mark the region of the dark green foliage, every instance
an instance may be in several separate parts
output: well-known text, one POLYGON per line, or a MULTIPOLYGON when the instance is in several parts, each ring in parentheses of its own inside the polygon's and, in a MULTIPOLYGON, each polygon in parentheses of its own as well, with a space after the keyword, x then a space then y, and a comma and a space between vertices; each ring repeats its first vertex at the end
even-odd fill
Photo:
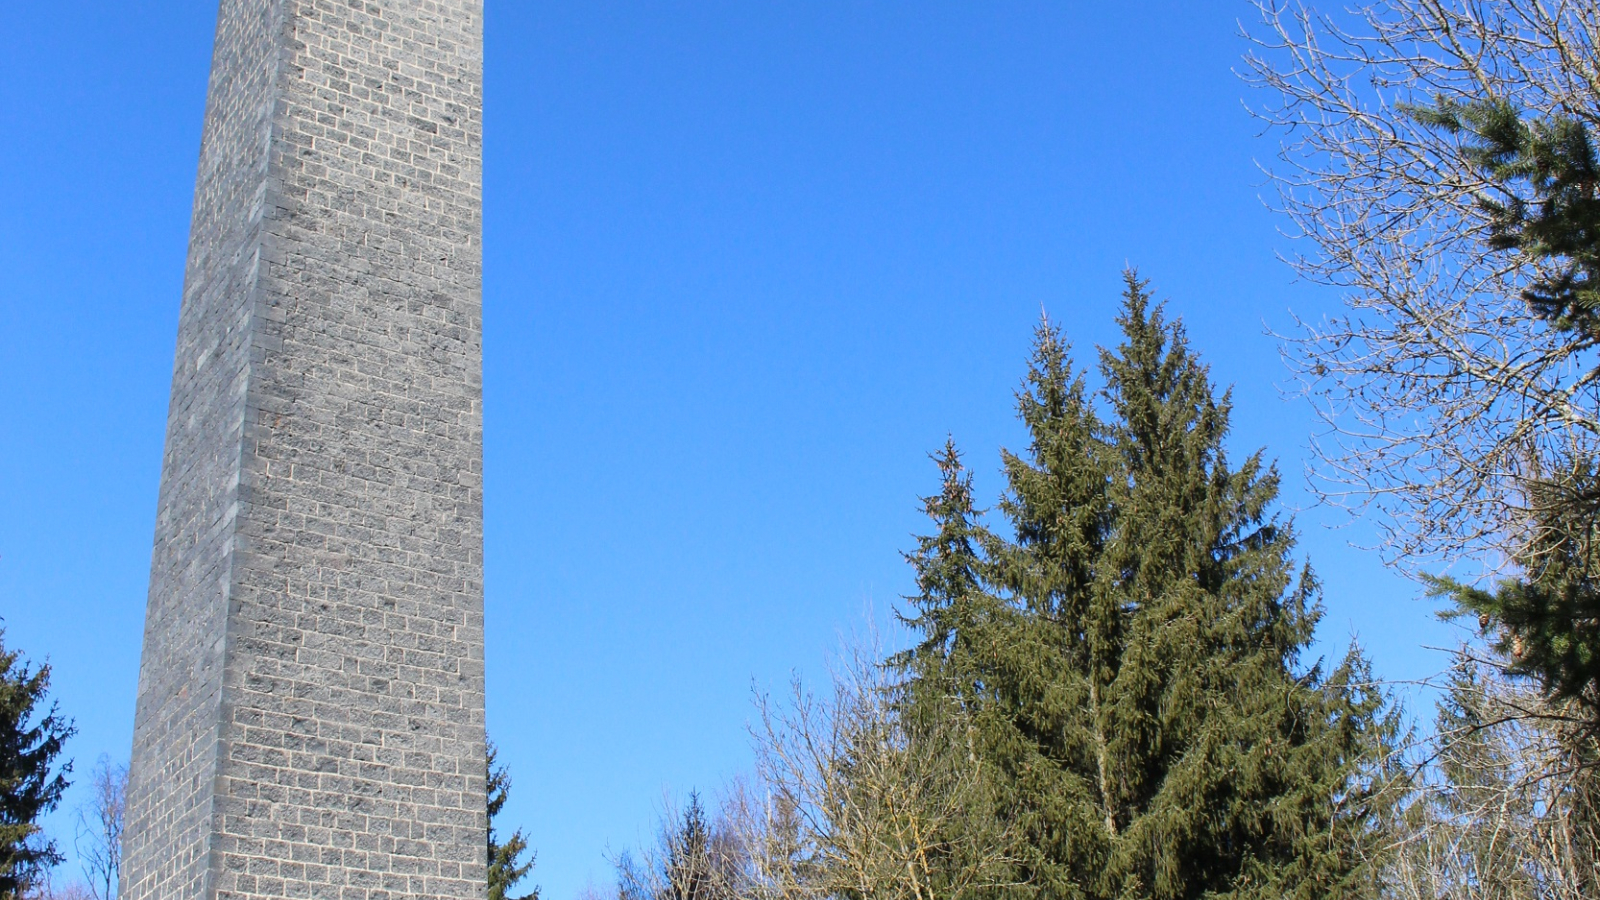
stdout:
POLYGON ((519 828, 501 843, 497 835, 496 820, 508 799, 511 782, 507 768, 496 765, 497 749, 490 741, 487 756, 488 781, 487 794, 488 828, 487 833, 488 865, 488 900, 538 900, 540 890, 536 887, 529 893, 517 898, 510 894, 511 889, 524 879, 533 867, 535 858, 531 854, 524 863, 520 858, 527 849, 527 840, 519 828))
MULTIPOLYGON (((916 615, 900 617, 921 638, 916 645, 888 661, 907 675, 896 699, 908 739, 936 749, 929 757, 930 764, 956 781, 971 771, 972 758, 976 756, 985 781, 965 799, 963 816, 946 825, 924 873, 935 896, 956 896, 952 885, 969 883, 962 876, 982 867, 987 882, 1007 883, 1020 877, 998 861, 972 859, 973 848, 1004 847, 1011 785, 997 765, 1014 755, 1019 745, 1008 699, 1011 683, 1004 673, 1021 620, 1014 609, 986 587, 987 564, 979 546, 993 540, 978 524, 973 504, 971 479, 952 440, 934 458, 941 476, 941 490, 923 500, 924 510, 935 526, 932 534, 918 538, 918 549, 905 556, 915 570, 919 594, 907 598, 916 615)), ((1005 890, 989 889, 987 894, 1004 894, 1005 890)))
POLYGON ((1527 120, 1508 101, 1494 99, 1463 102, 1441 98, 1433 107, 1408 106, 1405 111, 1419 121, 1469 138, 1463 150, 1487 181, 1500 189, 1503 199, 1482 195, 1478 201, 1491 218, 1487 245, 1496 250, 1513 250, 1538 261, 1558 263, 1555 274, 1536 280, 1522 294, 1535 315, 1562 330, 1575 330, 1587 337, 1600 337, 1600 174, 1600 165, 1586 124, 1574 118, 1561 117, 1527 120))
POLYGON ((923 499, 925 512, 935 524, 934 534, 918 538, 918 550, 905 556, 915 569, 919 595, 907 598, 917 614, 900 620, 922 636, 917 645, 891 659, 891 664, 917 674, 909 683, 929 693, 926 703, 912 704, 912 709, 927 710, 949 700, 976 712, 992 686, 985 681, 984 672, 993 667, 995 650, 1010 622, 1006 605, 984 588, 978 544, 984 537, 973 508, 971 479, 952 440, 934 457, 941 475, 941 492, 923 499))
POLYGON ((991 727, 988 742, 1007 784, 999 792, 1021 838, 1022 877, 1044 896, 1091 897, 1108 861, 1108 840, 1100 824, 1107 820, 1098 800, 1104 735, 1096 731, 1093 711, 1101 700, 1094 674, 1106 648, 1119 642, 1117 617, 1092 590, 1112 526, 1107 450, 1081 374, 1074 371, 1069 348, 1052 327, 1040 325, 1024 387, 1018 396, 1018 412, 1031 440, 1025 456, 1001 451, 1009 489, 998 506, 1014 530, 1014 541, 991 535, 985 542, 994 589, 1011 599, 1018 625, 1000 643, 999 665, 994 675, 1010 716, 1003 727, 991 727))
POLYGON ((1272 514, 1279 477, 1256 453, 1232 467, 1223 453, 1231 403, 1216 394, 1181 330, 1152 305, 1144 284, 1129 273, 1121 316, 1123 344, 1100 355, 1105 414, 1097 410, 1056 329, 1041 325, 1018 409, 1031 441, 1027 453, 1003 455, 1009 490, 998 508, 1013 530, 1009 538, 975 525, 968 484, 951 447, 939 457, 944 489, 927 504, 937 529, 912 556, 921 593, 912 599, 920 644, 898 661, 908 669, 912 702, 929 703, 928 683, 977 701, 975 746, 988 763, 1000 815, 1018 837, 1019 892, 1052 898, 1342 897, 1363 895, 1372 877, 1364 861, 1382 811, 1373 782, 1396 726, 1355 650, 1330 670, 1300 661, 1320 614, 1316 580, 1293 564, 1294 532, 1272 514))
POLYGON ((6 651, 0 629, 0 898, 16 897, 62 859, 53 842, 44 838, 36 822, 57 806, 66 787, 71 763, 55 765, 66 740, 75 732, 69 721, 61 717, 53 703, 47 709, 43 706, 49 686, 50 666, 28 667, 18 651, 6 651))
MULTIPOLYGON (((1600 340, 1600 165, 1587 122, 1568 116, 1530 119, 1502 99, 1461 102, 1441 99, 1433 107, 1409 107, 1407 112, 1420 121, 1466 137, 1464 153, 1504 199, 1481 196, 1479 202, 1491 219, 1486 244, 1493 249, 1514 251, 1554 270, 1536 280, 1522 293, 1536 317, 1591 341, 1600 340)), ((1523 487, 1531 504, 1530 541, 1515 561, 1523 571, 1522 577, 1501 582, 1492 593, 1442 578, 1434 581, 1436 593, 1454 598, 1460 613, 1477 615, 1487 631, 1493 622, 1496 646, 1514 674, 1537 678, 1551 700, 1579 704, 1591 732, 1600 733, 1600 592, 1593 546, 1600 507, 1600 482, 1591 460, 1580 460, 1563 475, 1531 478, 1523 487)))

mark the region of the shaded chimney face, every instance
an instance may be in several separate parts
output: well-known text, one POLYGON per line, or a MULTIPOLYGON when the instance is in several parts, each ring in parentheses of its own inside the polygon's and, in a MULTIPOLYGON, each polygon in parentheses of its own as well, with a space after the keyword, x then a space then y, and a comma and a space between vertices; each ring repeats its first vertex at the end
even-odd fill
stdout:
POLYGON ((128 799, 122 891, 124 900, 239 898, 482 898, 485 894, 485 782, 482 569, 481 291, 482 0, 223 0, 220 9, 180 321, 155 540, 128 799))

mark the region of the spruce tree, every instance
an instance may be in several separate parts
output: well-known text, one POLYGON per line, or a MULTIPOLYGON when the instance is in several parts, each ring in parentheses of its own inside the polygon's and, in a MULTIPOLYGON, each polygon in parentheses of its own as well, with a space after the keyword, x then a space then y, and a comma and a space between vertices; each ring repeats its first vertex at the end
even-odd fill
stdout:
POLYGON ((697 792, 691 792, 688 805, 682 815, 677 831, 666 847, 665 863, 668 889, 666 895, 658 900, 713 900, 715 880, 711 829, 703 806, 697 792))
POLYGON ((33 669, 24 662, 19 651, 6 651, 0 628, 0 898, 17 897, 63 858, 52 841, 44 838, 37 821, 59 804, 71 769, 70 762, 57 766, 57 760, 74 729, 53 704, 45 708, 51 670, 47 664, 33 669))
POLYGON ((1021 892, 1054 898, 1340 897, 1357 895, 1369 886, 1364 859, 1382 811, 1367 777, 1378 768, 1396 727, 1382 696, 1367 689, 1366 664, 1355 650, 1330 670, 1300 661, 1320 614, 1317 581, 1293 563, 1294 531, 1273 514, 1279 478, 1258 452, 1232 466, 1224 450, 1231 408, 1229 394, 1217 395, 1178 323, 1169 323, 1140 280, 1129 273, 1120 318, 1122 344, 1099 355, 1105 385, 1098 409, 1056 328, 1041 325, 1017 410, 1030 438, 1026 453, 1002 455, 1009 489, 999 506, 1013 533, 1006 537, 973 525, 969 492, 947 448, 943 491, 928 506, 937 528, 912 557, 921 591, 913 600, 921 641, 907 659, 984 701, 976 731, 1004 824, 1015 837, 1021 892))
POLYGON ((1157 897, 1328 897, 1357 894, 1363 889, 1360 840, 1369 832, 1371 809, 1360 779, 1381 760, 1393 728, 1382 697, 1359 687, 1370 681, 1364 660, 1354 650, 1331 672, 1299 663, 1321 615, 1318 586, 1308 568, 1295 572, 1293 530, 1273 514, 1280 479, 1258 451, 1233 468, 1225 454, 1232 392, 1216 397, 1206 369, 1190 351, 1181 324, 1167 322, 1136 275, 1128 272, 1119 324, 1124 343, 1100 355, 1110 419, 1103 438, 1112 458, 1109 492, 1114 521, 1096 571, 1094 606, 1106 620, 1090 640, 1095 663, 1089 677, 1101 696, 1092 729, 1106 738, 1098 792, 1112 854, 1097 887, 1102 896, 1141 894, 1157 897))
MULTIPOLYGON (((1481 191, 1476 201, 1488 216, 1485 245, 1538 265, 1522 294, 1533 316, 1556 330, 1580 333, 1591 343, 1600 338, 1600 157, 1590 123, 1568 115, 1531 116, 1501 97, 1467 102, 1440 99, 1434 106, 1404 106, 1405 112, 1458 138, 1462 154, 1494 190, 1481 191)), ((1517 483, 1529 508, 1528 541, 1513 555, 1524 576, 1502 582, 1493 593, 1437 578, 1438 593, 1455 599, 1459 611, 1480 616, 1499 633, 1499 647, 1516 673, 1538 678, 1552 700, 1580 705, 1587 731, 1600 735, 1600 569, 1594 551, 1596 524, 1600 519, 1600 480, 1593 458, 1532 460, 1564 471, 1534 474, 1517 483)))
MULTIPOLYGON (((973 506, 971 477, 950 440, 934 458, 940 473, 940 492, 923 499, 924 511, 934 525, 932 533, 919 537, 916 551, 905 555, 916 574, 917 594, 907 598, 914 613, 900 618, 918 636, 917 644, 889 660, 903 675, 894 700, 908 739, 937 749, 926 758, 954 783, 970 778, 975 764, 980 779, 965 796, 963 815, 940 822, 940 833, 928 842, 938 850, 920 861, 936 896, 958 896, 956 885, 970 885, 972 871, 984 870, 983 885, 1008 883, 1026 878, 1002 860, 1014 849, 1009 838, 1011 779, 997 766, 1013 757, 1022 743, 1011 718, 1005 659, 1023 621, 1011 607, 988 587, 990 565, 982 548, 993 543, 973 506)), ((986 895, 1005 894, 1003 888, 968 888, 986 895)))
POLYGON ((1107 864, 1109 846, 1093 823, 1104 819, 1093 785, 1077 775, 1099 769, 1105 737, 1093 728, 1097 717, 1080 715, 1104 701, 1089 674, 1096 669, 1096 648, 1105 644, 1115 623, 1094 606, 1095 562, 1103 555, 1110 523, 1107 466, 1101 432, 1082 373, 1073 366, 1070 349, 1056 329, 1044 321, 1036 331, 1032 359, 1016 407, 1030 439, 1025 455, 1001 451, 1008 490, 998 506, 1014 533, 1009 540, 990 534, 985 544, 997 588, 1008 596, 1019 616, 996 657, 995 682, 1010 712, 1008 728, 989 729, 997 770, 1003 773, 1002 806, 1017 831, 1023 878, 1043 896, 1070 898, 1090 896, 1084 888, 1107 864))
POLYGON ((657 846, 648 848, 638 857, 625 851, 616 861, 618 900, 725 900, 742 895, 747 876, 747 859, 740 844, 729 836, 726 819, 709 816, 697 792, 691 792, 685 809, 662 820, 657 846))
POLYGON ((1576 331, 1591 338, 1600 336, 1600 192, 1600 157, 1585 119, 1566 115, 1528 117, 1507 99, 1495 98, 1465 102, 1442 97, 1433 105, 1402 104, 1399 109, 1419 122, 1437 127, 1460 140, 1460 153, 1494 190, 1479 190, 1475 199, 1489 219, 1483 242, 1493 250, 1510 251, 1546 266, 1546 270, 1533 277, 1521 294, 1535 317, 1562 331, 1576 331))
POLYGON ((503 766, 497 765, 497 748, 490 741, 487 752, 488 783, 487 788, 487 806, 488 900, 538 900, 539 890, 536 886, 531 892, 515 898, 508 892, 529 874, 534 864, 534 857, 530 855, 526 862, 521 861, 522 854, 527 851, 527 841, 520 828, 502 842, 496 832, 496 822, 508 799, 511 782, 508 770, 503 766))
POLYGON ((938 707, 947 702, 959 703, 966 711, 976 711, 981 697, 992 687, 983 673, 1002 637, 996 631, 1007 626, 1005 605, 986 589, 980 546, 985 536, 972 502, 972 480, 952 439, 948 440, 942 451, 933 457, 939 469, 941 486, 939 493, 923 498, 924 511, 935 526, 931 534, 918 537, 917 550, 904 556, 914 569, 919 594, 907 598, 915 614, 900 616, 902 623, 917 633, 919 642, 890 661, 908 674, 907 684, 916 695, 909 708, 938 707))

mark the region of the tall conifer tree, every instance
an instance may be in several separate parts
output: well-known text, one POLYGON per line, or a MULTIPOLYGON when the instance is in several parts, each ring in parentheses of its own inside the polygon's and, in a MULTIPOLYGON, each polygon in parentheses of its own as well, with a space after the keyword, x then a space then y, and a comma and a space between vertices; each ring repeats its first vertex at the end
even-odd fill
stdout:
POLYGON ((1078 773, 1098 771, 1105 740, 1095 729, 1096 716, 1080 714, 1104 702, 1090 673, 1097 669, 1096 649, 1105 643, 1110 622, 1095 608, 1094 579, 1110 526, 1105 447, 1085 383, 1057 329, 1045 322, 1038 329, 1024 386, 1017 396, 1018 414, 1030 438, 1025 456, 1002 451, 1002 461, 1009 488, 998 507, 1015 532, 1012 541, 991 535, 986 543, 998 589, 1009 595, 1019 615, 1018 625, 1007 638, 995 676, 1011 708, 1011 729, 990 731, 998 742, 998 768, 1007 774, 1006 811, 1015 820, 1026 879, 1044 896, 1082 897, 1084 884, 1106 865, 1108 845, 1093 823, 1103 818, 1093 781, 1085 782, 1078 773))
POLYGON ((1308 568, 1295 572, 1293 530, 1272 514, 1280 479, 1257 451, 1234 469, 1223 451, 1231 410, 1230 393, 1215 397, 1206 369, 1190 351, 1181 325, 1167 322, 1135 274, 1128 273, 1120 318, 1123 344, 1100 354, 1110 417, 1104 440, 1114 457, 1109 490, 1114 523, 1096 570, 1095 605, 1108 620, 1091 678, 1102 694, 1095 731, 1106 736, 1105 764, 1096 775, 1112 852, 1096 893, 1152 896, 1331 897, 1360 892, 1362 840, 1373 813, 1361 791, 1363 770, 1379 762, 1393 727, 1382 698, 1356 686, 1368 682, 1365 663, 1354 651, 1332 672, 1299 663, 1321 613, 1317 583, 1308 568))
POLYGON ((1395 727, 1382 696, 1365 690, 1366 664, 1355 651, 1330 671, 1300 662, 1320 614, 1316 580, 1293 563, 1294 532, 1273 514, 1279 478, 1258 452, 1232 467, 1224 451, 1231 407, 1229 395, 1216 396, 1180 325, 1167 322, 1142 282, 1129 273, 1120 318, 1122 344, 1100 354, 1104 414, 1097 409, 1057 330, 1042 324, 1017 409, 1030 437, 1027 452, 1002 456, 1009 488, 999 507, 1012 528, 1007 538, 976 525, 967 484, 951 449, 942 456, 943 491, 928 504, 937 529, 912 556, 921 589, 911 623, 921 633, 912 677, 983 686, 987 707, 976 721, 1000 813, 1015 836, 1024 891, 1051 898, 1341 897, 1357 895, 1368 886, 1363 862, 1380 813, 1367 777, 1380 765, 1395 727))

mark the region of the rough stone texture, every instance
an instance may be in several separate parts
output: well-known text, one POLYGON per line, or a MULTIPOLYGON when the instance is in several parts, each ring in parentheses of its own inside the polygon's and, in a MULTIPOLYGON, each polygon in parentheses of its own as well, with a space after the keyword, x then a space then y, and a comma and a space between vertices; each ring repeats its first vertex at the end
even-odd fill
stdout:
POLYGON ((485 895, 481 469, 481 0, 224 0, 221 5, 176 356, 136 721, 121 896, 126 900, 209 898, 477 898, 485 895))

